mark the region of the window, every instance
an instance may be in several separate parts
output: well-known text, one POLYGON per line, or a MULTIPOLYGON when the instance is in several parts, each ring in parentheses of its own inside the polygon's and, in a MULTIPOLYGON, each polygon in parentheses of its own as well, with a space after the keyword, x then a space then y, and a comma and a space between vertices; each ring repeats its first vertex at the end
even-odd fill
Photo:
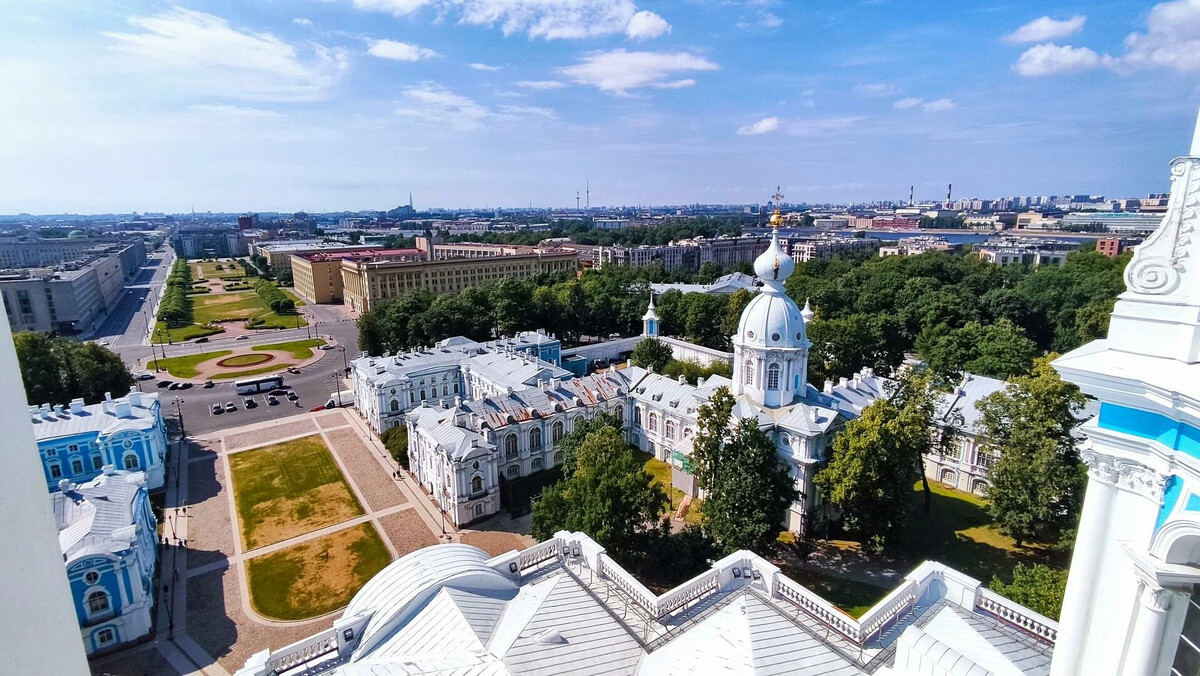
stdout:
POLYGON ((106 612, 110 609, 110 604, 108 594, 102 590, 98 590, 90 593, 87 597, 87 605, 89 614, 98 614, 106 612))
POLYGON ((484 506, 481 504, 476 504, 473 508, 473 515, 477 517, 482 516, 484 512, 484 506))
POLYGON ((475 476, 471 481, 471 492, 474 494, 483 492, 483 479, 479 476, 475 476))
POLYGON ((512 459, 517 457, 518 453, 518 445, 517 436, 514 434, 509 434, 505 439, 505 453, 506 459, 512 459))
POLYGON ((543 469, 543 462, 541 458, 534 458, 531 463, 531 469, 535 471, 543 469))
POLYGON ((444 396, 448 396, 449 392, 449 388, 446 384, 442 384, 442 395, 444 396))
POLYGON ((665 424, 666 431, 666 435, 669 440, 674 440, 675 438, 676 430, 674 422, 668 419, 665 424))
POLYGON ((99 578, 99 573, 95 571, 88 571, 84 577, 84 581, 89 585, 94 585, 98 582, 99 578))
POLYGON ((420 399, 424 400, 425 398, 426 400, 426 392, 423 388, 420 391, 420 399))
POLYGON ((83 474, 83 462, 81 458, 71 458, 71 470, 73 475, 83 474))
POLYGON ((514 464, 509 466, 506 471, 506 475, 510 478, 517 478, 520 474, 520 470, 519 466, 514 464))
POLYGON ((101 470, 103 464, 103 460, 101 455, 97 454, 92 456, 92 462, 93 470, 101 470))
POLYGON ((1175 676, 1189 676, 1200 672, 1200 604, 1200 592, 1197 592, 1189 599, 1183 626, 1179 638, 1171 672, 1175 676))
POLYGON ((780 365, 777 363, 773 363, 768 366, 767 375, 767 389, 774 390, 779 389, 780 371, 780 365))
POLYGON ((553 454, 553 459, 556 464, 562 463, 564 458, 564 454, 562 451, 558 451, 553 454))
POLYGON ((542 440, 540 428, 534 427, 529 432, 529 448, 533 451, 540 451, 542 447, 542 440))
POLYGON ((573 421, 572 426, 572 430, 577 429, 583 420, 583 416, 576 416, 573 421))
POLYGON ((399 411, 400 406, 398 400, 392 399, 389 406, 391 412, 395 412, 399 411))
POLYGON ((560 442, 564 435, 564 427, 562 421, 555 421, 552 426, 552 444, 556 445, 560 442))
POLYGON ((100 646, 108 645, 115 641, 115 634, 112 628, 105 628, 96 633, 96 638, 97 644, 100 646))
POLYGON ((965 441, 961 444, 950 444, 945 449, 944 456, 949 459, 957 460, 963 457, 963 452, 965 441))
POLYGON ((753 363, 751 359, 747 359, 744 364, 744 384, 753 386, 754 382, 753 363))
POLYGON ((124 459, 124 466, 126 470, 137 470, 139 467, 139 460, 137 456, 133 455, 127 455, 124 459))
POLYGON ((51 462, 48 466, 50 477, 54 479, 61 478, 62 476, 61 466, 56 462, 51 462))
POLYGON ((635 406, 634 409, 634 420, 636 424, 642 424, 642 411, 641 407, 635 406))
POLYGON ((651 412, 649 416, 649 431, 657 433, 658 423, 658 417, 656 413, 651 412))

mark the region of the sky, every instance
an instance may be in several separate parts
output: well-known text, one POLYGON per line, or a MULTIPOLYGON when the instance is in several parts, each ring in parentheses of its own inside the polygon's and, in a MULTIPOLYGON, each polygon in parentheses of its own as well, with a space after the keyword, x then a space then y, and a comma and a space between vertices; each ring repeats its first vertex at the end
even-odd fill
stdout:
POLYGON ((0 213, 385 210, 414 198, 416 208, 570 206, 590 184, 592 206, 706 203, 764 203, 780 184, 788 202, 903 200, 913 184, 917 199, 942 199, 950 182, 956 197, 1081 193, 1131 197, 1169 190, 1169 160, 1187 152, 1200 103, 1200 0, 1077 2, 971 0, 295 0, 155 2, 120 0, 6 0, 0 27, 0 213))

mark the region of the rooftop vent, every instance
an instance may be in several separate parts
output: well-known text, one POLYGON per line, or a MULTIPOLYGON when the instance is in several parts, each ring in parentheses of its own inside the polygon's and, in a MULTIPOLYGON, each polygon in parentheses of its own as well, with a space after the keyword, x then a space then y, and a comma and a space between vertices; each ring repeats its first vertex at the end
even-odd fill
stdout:
POLYGON ((83 398, 76 398, 71 400, 69 404, 71 413, 77 415, 83 413, 84 409, 85 403, 83 398))

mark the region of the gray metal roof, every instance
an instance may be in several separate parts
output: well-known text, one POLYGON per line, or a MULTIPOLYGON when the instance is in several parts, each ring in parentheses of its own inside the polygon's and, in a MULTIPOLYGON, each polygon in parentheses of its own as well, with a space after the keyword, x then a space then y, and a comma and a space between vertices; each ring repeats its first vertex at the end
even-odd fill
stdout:
POLYGON ((1008 384, 1004 381, 979 375, 965 374, 959 385, 950 393, 940 393, 935 402, 935 423, 951 426, 969 434, 978 434, 982 432, 979 425, 983 416, 977 407, 981 400, 997 392, 1004 390, 1008 384))
POLYGON ((140 488, 145 485, 145 474, 141 472, 114 471, 110 474, 103 474, 84 484, 72 485, 51 494, 54 513, 59 532, 59 543, 65 557, 68 561, 79 557, 96 554, 115 554, 129 549, 136 534, 130 527, 134 524, 136 510, 135 499, 140 488))
POLYGON ((124 428, 135 430, 145 430, 153 428, 157 423, 156 407, 159 401, 159 393, 141 393, 134 391, 128 396, 91 405, 82 405, 82 400, 76 400, 75 408, 60 406, 56 409, 43 406, 39 413, 36 406, 30 406, 30 417, 37 441, 72 436, 92 432, 110 434, 124 428))

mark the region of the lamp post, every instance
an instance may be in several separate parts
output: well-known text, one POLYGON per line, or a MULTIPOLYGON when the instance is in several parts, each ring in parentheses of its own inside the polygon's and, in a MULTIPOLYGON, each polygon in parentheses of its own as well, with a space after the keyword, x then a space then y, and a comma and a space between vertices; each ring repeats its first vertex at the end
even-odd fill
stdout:
POLYGON ((339 348, 341 352, 343 357, 344 367, 344 372, 348 374, 349 370, 347 356, 345 346, 341 345, 339 348))
POLYGON ((181 411, 181 407, 182 399, 178 396, 173 399, 177 409, 177 417, 180 427, 181 439, 181 443, 185 436, 184 423, 181 411))

